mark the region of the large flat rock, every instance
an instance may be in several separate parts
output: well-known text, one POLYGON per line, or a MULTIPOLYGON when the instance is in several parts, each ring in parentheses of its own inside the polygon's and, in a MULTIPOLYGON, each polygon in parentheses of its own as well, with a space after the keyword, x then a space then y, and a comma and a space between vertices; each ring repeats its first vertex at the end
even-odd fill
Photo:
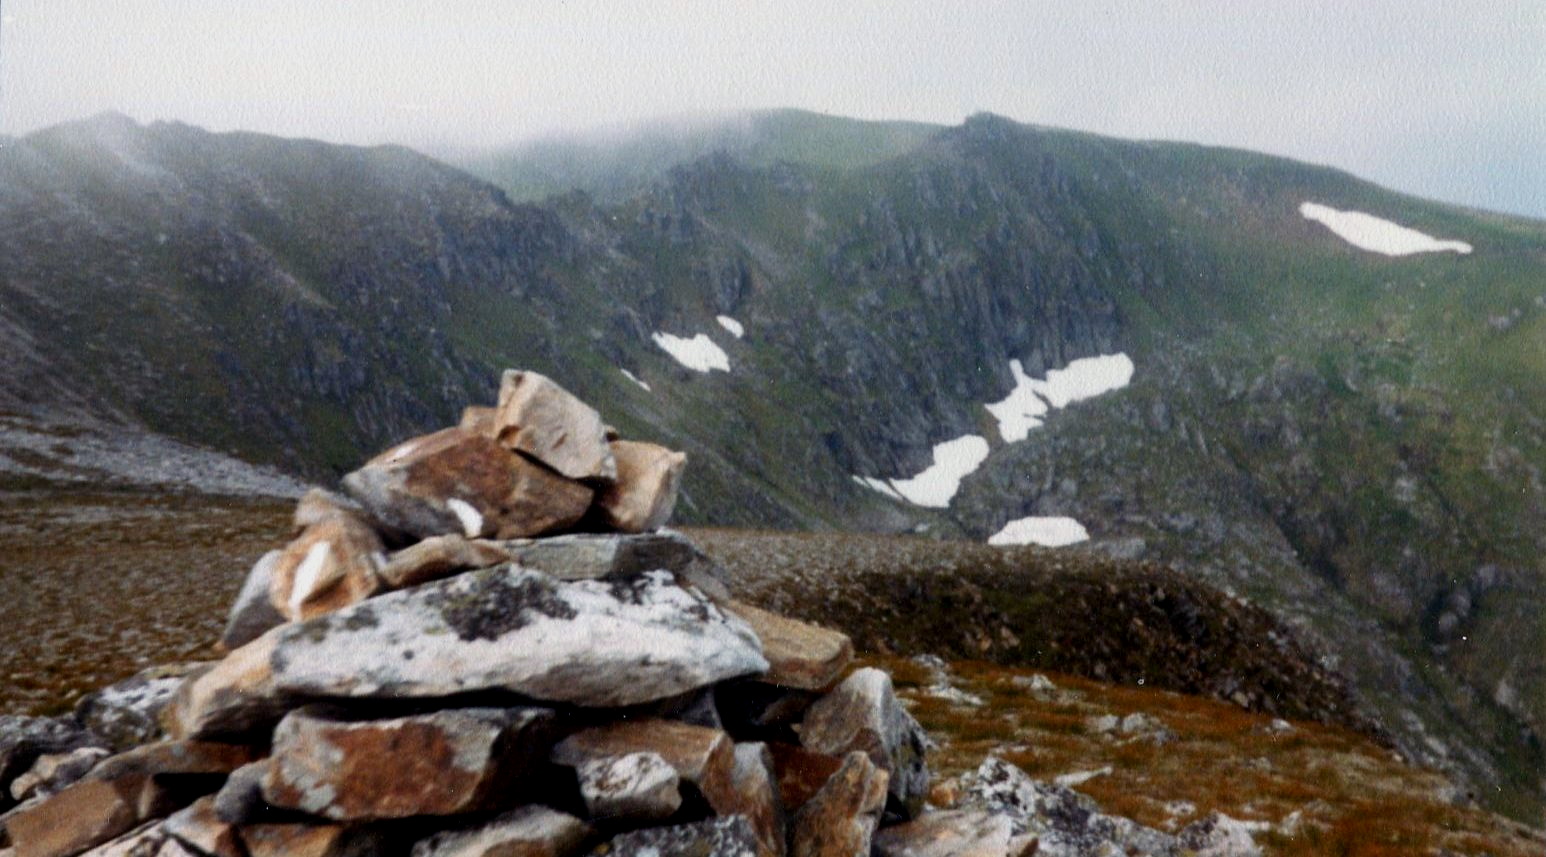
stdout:
POLYGON ((562 582, 540 572, 509 565, 472 572, 375 598, 324 616, 278 629, 272 662, 274 687, 278 692, 321 697, 437 697, 478 690, 503 689, 534 699, 593 707, 625 706, 668 698, 736 676, 762 673, 768 666, 754 632, 741 620, 726 614, 700 593, 679 586, 668 572, 650 572, 625 580, 562 582))

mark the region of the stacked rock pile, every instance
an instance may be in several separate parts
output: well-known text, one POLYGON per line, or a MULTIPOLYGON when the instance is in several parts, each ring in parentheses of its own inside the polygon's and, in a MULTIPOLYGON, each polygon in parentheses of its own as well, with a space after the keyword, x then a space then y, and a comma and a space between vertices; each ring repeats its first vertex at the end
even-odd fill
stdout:
POLYGON ((924 733, 899 704, 885 672, 852 668, 852 647, 846 636, 736 602, 714 563, 678 534, 657 531, 670 515, 685 457, 661 447, 617 439, 593 410, 540 374, 508 372, 496 408, 470 408, 460 425, 396 446, 342 480, 346 498, 314 490, 296 507, 294 541, 258 561, 233 607, 220 662, 146 674, 87 698, 73 719, 15 718, 0 724, 0 855, 34 857, 82 854, 235 857, 379 854, 564 857, 584 853, 823 857, 870 854, 877 828, 890 827, 890 854, 913 853, 905 824, 920 815, 929 784, 924 733))

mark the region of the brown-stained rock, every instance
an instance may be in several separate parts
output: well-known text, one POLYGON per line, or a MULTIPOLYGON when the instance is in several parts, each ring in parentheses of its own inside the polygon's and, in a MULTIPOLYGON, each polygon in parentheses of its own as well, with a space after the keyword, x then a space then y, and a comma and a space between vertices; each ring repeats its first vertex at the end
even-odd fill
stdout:
POLYGON ((161 714, 168 735, 175 739, 239 739, 262 732, 280 718, 288 707, 288 699, 275 689, 271 661, 278 633, 286 626, 281 626, 230 653, 223 659, 204 671, 191 674, 161 714))
POLYGON ((489 537, 512 538, 541 535, 571 527, 586 513, 594 494, 593 490, 507 450, 492 439, 452 427, 399 445, 376 457, 343 479, 343 488, 384 525, 419 538, 458 532, 469 538, 489 537))
POLYGON ((725 814, 740 814, 750 822, 759 843, 758 857, 781 857, 785 854, 787 834, 786 819, 777 784, 774 778, 774 765, 768 746, 762 743, 744 743, 735 745, 735 764, 733 774, 733 789, 737 803, 725 814))
POLYGON ((84 852, 80 857, 160 857, 169 842, 169 838, 161 829, 159 820, 148 822, 103 844, 84 852))
POLYGON ((645 719, 623 721, 580 731, 570 736, 554 747, 550 758, 557 764, 575 767, 601 759, 640 753, 655 753, 674 769, 681 781, 693 785, 716 813, 732 811, 737 802, 734 787, 735 754, 733 741, 723 731, 667 720, 645 719))
POLYGON ((411 857, 570 857, 580 850, 590 835, 590 828, 581 820, 538 804, 519 808, 474 827, 441 832, 415 843, 411 857))
POLYGON ((335 519, 361 520, 362 511, 359 506, 347 498, 320 488, 310 488, 298 502, 292 517, 292 537, 299 535, 310 527, 335 519))
POLYGON ((167 818, 162 826, 164 832, 200 853, 214 857, 245 857, 245 851, 235 826, 220 819, 215 812, 214 796, 205 796, 167 818))
POLYGON ((105 760, 89 771, 83 779, 105 781, 142 776, 161 777, 203 775, 225 775, 255 760, 258 754, 254 748, 244 745, 191 740, 166 740, 134 748, 105 760))
POLYGON ((865 668, 856 671, 825 696, 813 703, 800 724, 801 745, 815 752, 839 757, 851 751, 861 751, 890 775, 890 790, 895 810, 905 818, 915 817, 921 810, 928 791, 928 771, 925 761, 927 738, 920 725, 897 701, 889 674, 877 669, 865 668))
POLYGON ((14 780, 10 786, 10 796, 15 801, 24 802, 32 798, 50 795, 78 780, 92 767, 111 754, 106 748, 91 746, 56 754, 46 754, 39 756, 28 771, 14 780))
POLYGON ((686 455, 655 444, 619 440, 609 444, 617 466, 615 483, 603 489, 596 497, 596 508, 606 526, 626 533, 638 533, 656 530, 667 523, 674 509, 681 476, 686 464, 686 455))
POLYGON ((873 837, 873 857, 1011 857, 1009 849, 1012 836, 1012 822, 1007 816, 978 810, 960 810, 928 813, 910 822, 879 830, 873 837))
POLYGON ((465 407, 457 427, 472 434, 481 435, 497 439, 497 418, 498 408, 474 405, 465 407))
POLYGON ((270 570, 270 600, 275 609, 292 621, 302 620, 333 611, 371 596, 382 588, 376 570, 384 561, 384 546, 374 530, 352 515, 340 514, 315 523, 284 548, 270 570))
POLYGON ((842 758, 813 752, 792 744, 773 742, 766 745, 772 759, 781 802, 788 813, 795 813, 821 788, 842 765, 842 758))
POLYGON ((388 589, 399 589, 442 578, 461 571, 492 566, 509 560, 511 555, 501 547, 502 543, 483 540, 469 540, 458 534, 448 534, 428 538, 390 555, 377 572, 378 577, 388 589))
POLYGON ((617 477, 617 467, 607 441, 605 428, 597 412, 547 377, 535 372, 508 370, 503 373, 495 421, 495 437, 506 448, 525 454, 569 479, 609 483, 617 477))
POLYGON ((274 731, 272 758, 261 783, 263 796, 271 805, 333 820, 352 821, 466 813, 494 809, 510 785, 545 755, 553 711, 533 708, 464 708, 382 720, 347 721, 321 706, 309 706, 289 713, 274 731))
POLYGON ((886 803, 888 775, 861 752, 855 750, 845 757, 841 766, 821 788, 795 813, 791 825, 789 857, 869 857, 873 836, 886 803))
POLYGON ((109 841, 147 820, 141 810, 148 790, 155 789, 147 775, 110 780, 90 780, 79 782, 42 801, 33 808, 17 813, 7 820, 7 829, 18 857, 67 857, 109 841))
POLYGON ((793 689, 823 691, 834 685, 852 660, 853 647, 849 638, 842 633, 766 611, 744 602, 733 601, 726 605, 727 610, 739 616, 751 626, 763 644, 764 655, 770 663, 770 670, 760 680, 767 683, 793 689))
POLYGON ((339 824, 262 824, 239 827, 239 832, 249 857, 375 857, 385 844, 382 833, 339 824))
POLYGON ((67 718, 0 715, 0 812, 11 806, 9 787, 16 778, 27 772, 41 755, 65 753, 80 748, 100 744, 100 740, 89 734, 77 723, 67 718))

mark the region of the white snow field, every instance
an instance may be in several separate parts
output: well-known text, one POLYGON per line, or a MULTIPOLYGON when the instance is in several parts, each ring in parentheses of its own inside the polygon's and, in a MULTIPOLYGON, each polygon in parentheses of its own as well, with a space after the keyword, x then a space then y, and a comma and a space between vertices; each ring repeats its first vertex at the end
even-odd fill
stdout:
POLYGON ((1060 547, 1089 540, 1088 531, 1075 519, 1067 517, 1027 517, 1008 522, 1002 529, 988 538, 988 544, 1002 546, 1032 544, 1048 547, 1060 547))
POLYGON ((651 388, 649 384, 643 381, 628 370, 620 368, 620 372, 630 381, 638 386, 647 392, 651 392, 651 388))
POLYGON ((655 332, 652 337, 653 341, 682 365, 691 370, 707 374, 714 369, 730 372, 729 356, 705 334, 700 333, 690 339, 683 338, 662 332, 655 332))
POLYGON ((1357 248, 1390 256, 1399 256, 1428 252, 1452 252, 1469 255, 1473 249, 1470 244, 1455 240, 1440 240, 1421 232, 1363 212, 1338 210, 1321 204, 1305 201, 1298 210, 1307 219, 1323 224, 1335 234, 1357 248))
POLYGON ((744 335, 744 326, 737 320, 731 317, 724 315, 720 315, 715 318, 719 324, 736 338, 741 339, 744 335))
POLYGON ((1009 366, 1017 384, 1006 398, 985 406, 999 423, 999 431, 1005 442, 1011 443, 1025 440, 1031 430, 1040 427, 1049 408, 1062 408, 1073 402, 1094 397, 1127 386, 1130 382, 1135 370, 1132 360, 1124 353, 1076 359, 1063 368, 1050 370, 1043 381, 1026 376, 1020 360, 1012 360, 1009 366))
POLYGON ((963 479, 978 468, 988 456, 989 445, 986 439, 977 435, 967 435, 937 444, 933 448, 933 464, 913 478, 887 480, 854 476, 859 483, 892 497, 921 506, 935 508, 946 508, 957 491, 963 479))

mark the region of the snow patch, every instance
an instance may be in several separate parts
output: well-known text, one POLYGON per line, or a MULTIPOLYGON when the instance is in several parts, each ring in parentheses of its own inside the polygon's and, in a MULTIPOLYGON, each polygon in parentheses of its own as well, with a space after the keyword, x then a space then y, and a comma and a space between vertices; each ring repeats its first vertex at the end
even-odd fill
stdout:
POLYGON ((691 370, 703 373, 716 369, 726 372, 730 371, 728 355, 706 335, 701 333, 688 339, 657 331, 652 337, 653 341, 682 365, 691 370))
POLYGON ((629 380, 647 392, 652 392, 650 385, 642 380, 626 369, 620 369, 620 372, 629 380))
POLYGON ((741 339, 744 335, 744 327, 740 322, 733 318, 725 315, 720 315, 715 318, 719 324, 736 338, 741 339))
POLYGON ((1089 540, 1088 531, 1075 519, 1067 517, 1027 517, 1008 522, 1003 528, 988 539, 988 544, 1002 546, 1032 544, 1048 547, 1060 547, 1089 540))
POLYGON ((1098 769, 1068 773, 1055 777, 1053 781, 1055 785, 1069 788, 1080 785, 1094 778, 1111 774, 1113 770, 1113 766, 1104 766, 1098 769))
POLYGON ((459 498, 448 498, 446 502, 448 508, 456 515, 462 526, 466 537, 470 539, 477 538, 481 535, 484 522, 483 516, 469 503, 459 498))
POLYGON ((1011 360, 1010 367, 1016 386, 1005 399, 985 406, 999 423, 1000 435, 1009 443, 1025 440, 1031 430, 1040 427, 1050 409, 1066 407, 1070 403, 1090 398, 1128 386, 1135 370, 1132 360, 1124 353, 1076 359, 1063 368, 1050 370, 1043 381, 1026 375, 1020 360, 1011 360))
POLYGON ((1471 245, 1461 241, 1436 239, 1424 233, 1363 212, 1338 210, 1327 206, 1306 201, 1300 205, 1299 212, 1307 219, 1321 223, 1338 236, 1357 248, 1390 256, 1400 256, 1418 253, 1451 251, 1461 254, 1470 254, 1473 249, 1471 245))
POLYGON ((860 483, 893 497, 921 506, 935 508, 946 508, 959 488, 961 481, 977 469, 988 456, 989 446, 986 439, 977 435, 967 435, 937 444, 933 448, 933 464, 913 478, 884 480, 861 477, 854 477, 860 483))

